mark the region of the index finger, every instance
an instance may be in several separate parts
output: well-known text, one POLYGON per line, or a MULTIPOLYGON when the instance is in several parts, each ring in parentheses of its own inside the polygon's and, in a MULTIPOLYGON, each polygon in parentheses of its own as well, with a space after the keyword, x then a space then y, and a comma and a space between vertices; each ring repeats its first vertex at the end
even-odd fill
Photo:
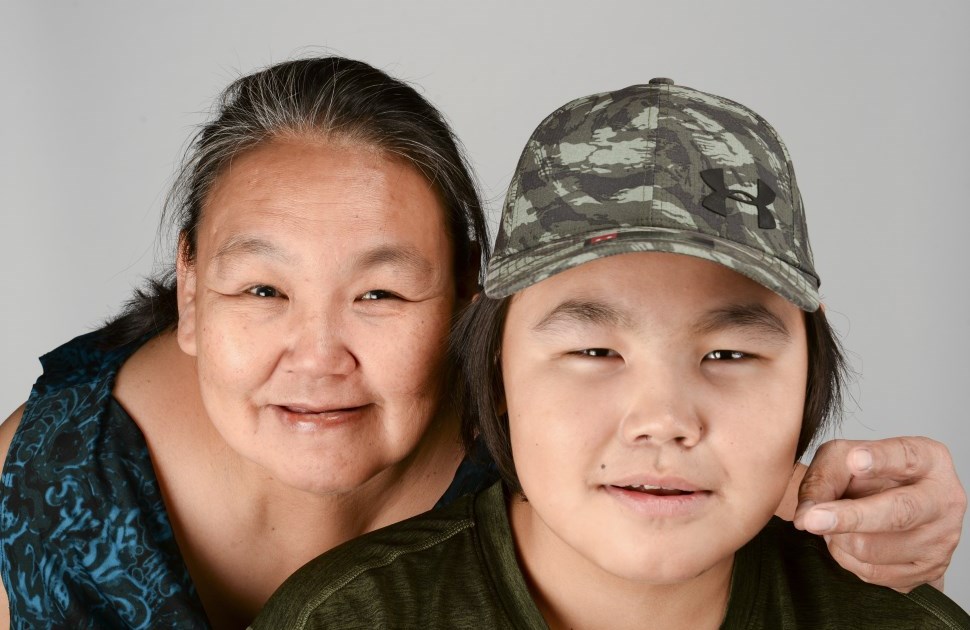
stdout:
POLYGON ((929 476, 944 462, 950 462, 949 451, 941 443, 924 437, 909 436, 890 438, 874 441, 856 443, 847 456, 846 462, 852 473, 861 478, 883 477, 902 484, 910 484, 929 476))

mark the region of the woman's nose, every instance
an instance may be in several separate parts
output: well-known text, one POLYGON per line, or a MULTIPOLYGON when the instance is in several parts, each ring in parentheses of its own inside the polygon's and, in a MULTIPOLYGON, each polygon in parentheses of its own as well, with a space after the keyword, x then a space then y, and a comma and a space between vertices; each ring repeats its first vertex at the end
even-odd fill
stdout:
POLYGON ((316 377, 337 376, 350 374, 357 367, 357 360, 347 344, 344 325, 340 317, 332 314, 317 313, 295 318, 293 324, 296 328, 285 359, 285 368, 291 372, 297 372, 316 377))

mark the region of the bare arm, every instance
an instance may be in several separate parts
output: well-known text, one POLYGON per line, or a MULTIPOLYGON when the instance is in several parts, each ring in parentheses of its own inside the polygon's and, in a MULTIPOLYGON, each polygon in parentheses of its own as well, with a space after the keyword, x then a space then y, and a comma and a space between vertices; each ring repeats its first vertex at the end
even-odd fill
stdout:
MULTIPOLYGON (((0 426, 0 467, 6 460, 7 454, 14 435, 19 424, 24 410, 24 405, 20 405, 0 426)), ((10 626, 10 615, 8 598, 2 582, 0 582, 0 630, 7 630, 10 626)))
MULTIPOLYGON (((875 441, 833 440, 822 445, 800 483, 794 521, 796 527, 824 536, 833 557, 845 568, 864 580, 906 592, 921 584, 928 583, 942 590, 944 574, 959 540, 967 504, 966 494, 956 474, 949 451, 943 444, 924 437, 901 437, 875 441)), ((791 515, 792 493, 790 489, 778 513, 782 517, 791 515)))

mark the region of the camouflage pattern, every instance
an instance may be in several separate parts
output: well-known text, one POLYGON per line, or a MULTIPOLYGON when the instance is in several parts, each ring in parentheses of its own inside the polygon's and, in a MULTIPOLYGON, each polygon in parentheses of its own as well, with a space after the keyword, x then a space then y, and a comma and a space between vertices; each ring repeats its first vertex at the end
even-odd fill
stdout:
POLYGON ((819 308, 818 278, 814 269, 803 208, 789 154, 773 128, 757 114, 735 102, 658 79, 651 83, 584 97, 568 103, 547 117, 529 138, 510 185, 484 290, 489 297, 505 297, 578 264, 613 254, 643 251, 673 252, 715 261, 743 274, 810 312, 819 308), (722 169, 725 188, 721 194, 721 213, 705 208, 718 193, 700 174, 709 169, 722 169), (759 180, 776 194, 767 205, 759 195, 759 180), (761 228, 757 200, 761 200, 761 228))

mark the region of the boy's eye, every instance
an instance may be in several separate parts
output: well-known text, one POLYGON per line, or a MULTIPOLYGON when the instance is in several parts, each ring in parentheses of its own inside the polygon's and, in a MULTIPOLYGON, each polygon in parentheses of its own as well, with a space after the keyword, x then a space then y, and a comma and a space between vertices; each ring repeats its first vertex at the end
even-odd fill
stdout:
POLYGON ((589 348, 577 351, 574 354, 596 358, 617 357, 618 353, 613 350, 606 348, 589 348))
POLYGON ((389 291, 385 290, 371 290, 360 295, 358 299, 363 300, 381 300, 396 297, 394 294, 389 291))
POLYGON ((266 298, 280 297, 280 292, 272 286, 264 285, 255 285, 247 290, 246 292, 257 297, 266 298))
POLYGON ((710 360, 738 360, 748 357, 745 353, 739 351, 727 350, 714 350, 705 355, 703 359, 710 360))

